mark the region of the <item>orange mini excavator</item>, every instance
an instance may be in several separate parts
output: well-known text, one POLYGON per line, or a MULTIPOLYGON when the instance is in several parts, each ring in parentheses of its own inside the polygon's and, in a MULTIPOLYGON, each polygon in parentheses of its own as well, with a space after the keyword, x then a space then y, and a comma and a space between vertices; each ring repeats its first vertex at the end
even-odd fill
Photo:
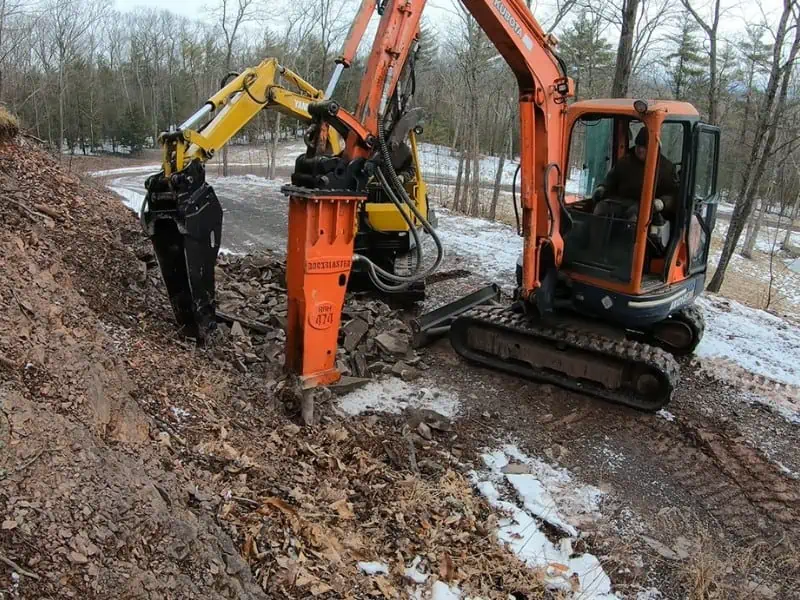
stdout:
MULTIPOLYGON (((701 122, 695 108, 684 102, 618 99, 568 103, 573 86, 552 36, 545 33, 521 0, 461 0, 516 76, 519 89, 522 234, 524 240, 514 304, 451 310, 448 320, 452 345, 459 354, 476 363, 577 390, 644 410, 657 410, 669 401, 678 379, 678 365, 673 355, 692 352, 702 336, 703 318, 691 302, 703 290, 710 239, 715 220, 719 130, 701 122)), ((407 280, 382 270, 352 252, 356 207, 367 199, 377 182, 385 199, 423 222, 396 172, 403 162, 402 140, 419 122, 419 112, 412 107, 413 62, 425 0, 383 0, 376 5, 381 17, 353 115, 327 100, 310 103, 309 112, 317 121, 318 144, 298 158, 291 185, 283 189, 290 198, 288 280, 290 314, 286 362, 308 386, 337 380, 334 361, 345 286, 354 262, 389 286, 401 286, 435 268, 442 254, 426 268, 421 255, 407 280), (346 147, 338 157, 325 154, 325 131, 331 126, 344 135, 346 147)), ((354 28, 367 26, 364 17, 377 3, 364 1, 354 28)))

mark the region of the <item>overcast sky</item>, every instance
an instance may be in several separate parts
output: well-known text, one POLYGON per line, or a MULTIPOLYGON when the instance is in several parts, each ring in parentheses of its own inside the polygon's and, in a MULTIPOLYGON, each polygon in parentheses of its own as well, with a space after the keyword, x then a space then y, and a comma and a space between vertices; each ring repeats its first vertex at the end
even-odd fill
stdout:
MULTIPOLYGON (((784 0, 722 0, 726 12, 721 22, 721 28, 728 36, 742 30, 746 22, 759 22, 762 10, 773 17, 776 22, 784 0)), ((113 0, 117 10, 128 11, 140 6, 159 9, 168 8, 173 12, 191 18, 208 19, 208 7, 217 6, 218 0, 187 0, 167 4, 162 0, 113 0)), ((446 28, 451 18, 458 0, 429 0, 424 13, 427 20, 438 28, 446 28)), ((537 0, 534 4, 534 13, 544 24, 552 13, 553 0, 537 0)), ((693 0, 693 4, 703 15, 710 14, 704 7, 710 6, 711 0, 693 0)), ((270 0, 265 1, 269 6, 270 0)))

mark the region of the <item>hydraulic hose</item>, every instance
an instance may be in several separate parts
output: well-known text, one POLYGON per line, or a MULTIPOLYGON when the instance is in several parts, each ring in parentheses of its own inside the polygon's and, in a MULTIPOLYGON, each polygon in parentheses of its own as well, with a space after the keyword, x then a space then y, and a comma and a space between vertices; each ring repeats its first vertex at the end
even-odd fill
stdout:
POLYGON ((516 198, 516 186, 517 178, 521 168, 521 163, 515 170, 512 180, 512 202, 514 210, 516 222, 517 234, 518 236, 522 234, 521 227, 519 209, 516 198))
POLYGON ((551 169, 555 169, 557 173, 558 182, 561 178, 561 169, 557 163, 549 163, 545 168, 543 182, 543 187, 544 197, 550 219, 550 227, 548 236, 552 237, 555 227, 555 217, 549 201, 549 176, 551 169))
POLYGON ((441 241, 433 228, 408 196, 394 169, 385 136, 382 116, 378 121, 378 140, 382 163, 376 174, 388 197, 400 212, 401 216, 406 222, 415 241, 415 248, 417 259, 413 274, 409 276, 400 276, 382 269, 365 256, 355 255, 356 262, 364 264, 370 278, 377 288, 387 292, 400 291, 406 289, 412 284, 425 278, 437 268, 443 259, 444 253, 441 241), (427 233, 431 235, 437 248, 437 257, 433 264, 420 273, 424 257, 421 240, 413 222, 404 209, 403 203, 408 207, 413 214, 420 222, 427 233))

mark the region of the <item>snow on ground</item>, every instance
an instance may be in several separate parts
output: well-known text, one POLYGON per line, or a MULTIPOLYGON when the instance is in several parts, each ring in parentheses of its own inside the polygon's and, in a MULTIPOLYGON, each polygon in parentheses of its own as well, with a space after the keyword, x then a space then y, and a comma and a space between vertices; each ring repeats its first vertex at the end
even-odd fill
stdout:
POLYGON ((431 409, 449 418, 455 417, 460 409, 460 400, 453 394, 434 387, 427 387, 420 381, 409 383, 395 377, 372 381, 365 386, 343 395, 340 399, 338 405, 343 412, 349 415, 356 415, 366 411, 383 412, 393 414, 399 414, 408 408, 431 409))
MULTIPOLYGON (((776 236, 776 227, 771 226, 764 224, 761 225, 758 236, 754 245, 755 249, 768 254, 772 253, 774 247, 776 253, 780 251, 786 229, 789 223, 786 219, 783 227, 777 228, 777 239, 776 236)), ((727 233, 729 226, 729 222, 721 221, 717 221, 715 225, 713 235, 723 241, 727 233)), ((790 236, 790 244, 793 246, 800 246, 800 232, 793 232, 790 236)), ((736 248, 743 248, 745 239, 745 233, 742 233, 736 248)))
MULTIPOLYGON (((430 177, 448 177, 453 179, 457 178, 459 159, 459 154, 449 147, 425 143, 418 145, 422 170, 424 175, 430 177)), ((492 156, 482 156, 480 160, 480 177, 482 181, 494 183, 500 158, 492 156)), ((510 185, 513 180, 514 173, 518 165, 517 161, 505 161, 501 183, 510 185)))
POLYGON ((474 272, 479 273, 502 286, 511 287, 515 286, 515 272, 517 259, 522 250, 522 238, 517 236, 514 228, 504 224, 456 214, 446 209, 436 208, 439 221, 437 232, 443 243, 446 253, 462 256, 474 272))
POLYGON ((161 169, 161 164, 151 164, 145 165, 119 168, 113 169, 94 171, 89 174, 93 177, 103 177, 125 175, 141 173, 158 173, 161 169))
POLYGON ((800 329, 788 322, 767 312, 745 306, 737 302, 718 296, 707 294, 696 300, 704 313, 706 321, 705 334, 695 353, 704 369, 720 379, 734 384, 754 400, 772 406, 791 421, 800 423, 800 329), (752 378, 748 373, 759 375, 763 378, 752 378))
POLYGON ((389 566, 384 563, 374 561, 370 561, 366 562, 362 561, 357 564, 359 570, 368 575, 389 574, 389 566))
POLYGON ((122 185, 122 178, 117 178, 110 183, 107 187, 113 192, 120 196, 124 205, 134 212, 138 215, 141 211, 141 209, 145 196, 145 192, 138 193, 127 188, 122 185))
POLYGON ((602 494, 599 489, 576 482, 567 470, 553 468, 539 459, 528 457, 517 446, 509 445, 482 455, 486 470, 471 473, 474 484, 491 506, 506 515, 498 521, 497 540, 505 545, 530 567, 542 570, 544 584, 552 590, 564 593, 564 597, 585 600, 616 600, 617 596, 611 590, 611 582, 597 557, 589 553, 575 554, 572 546, 579 537, 578 527, 599 517, 599 506, 602 494), (562 531, 557 540, 550 539, 543 528, 543 521, 562 531))

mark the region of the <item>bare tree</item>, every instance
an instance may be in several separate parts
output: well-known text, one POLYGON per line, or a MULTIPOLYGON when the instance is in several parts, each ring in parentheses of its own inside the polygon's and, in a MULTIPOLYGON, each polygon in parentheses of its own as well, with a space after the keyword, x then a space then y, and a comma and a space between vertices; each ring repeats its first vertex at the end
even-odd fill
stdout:
POLYGON ((719 120, 719 100, 720 90, 718 72, 718 32, 721 14, 721 0, 712 0, 710 19, 704 19, 693 6, 691 0, 681 0, 682 3, 705 33, 708 39, 709 47, 708 51, 709 63, 708 106, 708 121, 712 124, 717 124, 719 120))
POLYGON ((54 48, 58 66, 58 97, 59 149, 65 138, 65 108, 68 80, 67 64, 78 52, 84 37, 109 7, 107 0, 86 1, 82 0, 50 0, 44 9, 44 17, 51 43, 54 48))
POLYGON ((754 201, 774 146, 785 108, 789 85, 800 46, 800 28, 798 24, 800 9, 797 0, 784 0, 783 9, 774 38, 775 42, 768 80, 764 97, 759 108, 752 154, 748 160, 742 173, 741 183, 717 269, 707 289, 718 293, 724 280, 725 272, 736 247, 747 220, 752 212, 754 201), (790 39, 788 53, 785 46, 790 39), (794 30, 793 39, 788 35, 794 30))
POLYGON ((621 12, 622 18, 616 58, 616 67, 610 95, 616 98, 627 96, 633 64, 633 45, 636 23, 636 18, 640 0, 623 0, 621 12))
MULTIPOLYGON (((242 25, 252 19, 255 6, 253 0, 221 0, 217 11, 219 15, 219 24, 223 32, 225 44, 225 56, 224 65, 226 74, 232 71, 232 61, 234 46, 237 41, 237 36, 240 32, 242 25)), ((229 172, 228 165, 228 143, 223 148, 223 176, 228 176, 229 172)))

